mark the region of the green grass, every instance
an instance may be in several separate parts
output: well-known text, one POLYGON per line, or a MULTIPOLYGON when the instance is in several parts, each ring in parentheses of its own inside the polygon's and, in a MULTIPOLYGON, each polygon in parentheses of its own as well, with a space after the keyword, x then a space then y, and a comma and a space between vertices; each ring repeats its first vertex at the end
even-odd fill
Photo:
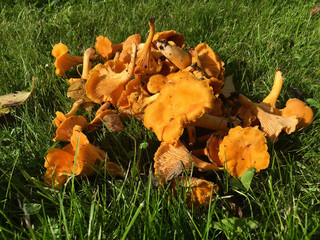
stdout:
POLYGON ((29 100, 22 106, 12 109, 11 114, 0 119, 0 238, 7 239, 213 239, 314 239, 320 238, 320 142, 320 122, 319 118, 320 102, 320 13, 310 18, 309 13, 317 2, 307 1, 179 1, 110 1, 30 1, 9 1, 0 5, 0 95, 13 92, 31 90, 33 75, 35 79, 35 88, 29 100), (52 139, 56 134, 52 122, 56 111, 67 111, 73 104, 66 96, 68 85, 64 79, 55 75, 51 50, 55 43, 64 42, 72 54, 81 55, 87 47, 94 45, 97 35, 106 35, 114 42, 120 42, 133 33, 140 33, 144 42, 148 32, 148 17, 156 17, 156 31, 173 29, 185 35, 187 47, 203 42, 209 44, 226 64, 227 75, 234 74, 235 89, 256 101, 261 101, 271 89, 275 70, 280 67, 286 79, 279 101, 279 107, 283 107, 287 99, 296 95, 290 88, 299 88, 303 93, 302 97, 313 109, 316 118, 308 128, 290 135, 282 135, 277 143, 268 142, 271 159, 269 168, 255 175, 249 191, 237 188, 232 184, 229 176, 217 180, 222 190, 211 206, 197 209, 187 207, 184 198, 186 190, 180 189, 176 198, 171 198, 171 191, 167 188, 155 189, 152 184, 152 158, 159 144, 152 132, 146 130, 140 122, 133 120, 125 121, 125 131, 116 135, 103 129, 97 137, 97 143, 107 152, 111 159, 125 167, 135 168, 139 162, 146 177, 142 177, 136 172, 124 179, 113 179, 107 174, 101 174, 85 179, 70 179, 64 188, 57 192, 43 184, 44 158, 48 149, 54 146, 52 139), (230 204, 233 199, 242 209, 244 218, 238 218, 230 204))

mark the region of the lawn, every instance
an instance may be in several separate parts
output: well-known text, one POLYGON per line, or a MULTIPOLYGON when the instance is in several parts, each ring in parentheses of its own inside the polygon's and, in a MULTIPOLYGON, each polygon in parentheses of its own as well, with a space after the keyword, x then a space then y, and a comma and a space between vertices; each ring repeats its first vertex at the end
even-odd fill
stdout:
MULTIPOLYGON (((316 239, 320 237, 320 83, 320 13, 310 16, 310 12, 318 2, 314 1, 248 1, 242 0, 220 1, 193 0, 115 1, 64 0, 41 1, 5 1, 0 7, 0 95, 21 91, 30 91, 34 80, 34 88, 28 100, 20 106, 12 108, 10 113, 0 117, 0 239, 316 239), (66 44, 73 55, 82 55, 87 48, 94 45, 97 35, 107 36, 114 43, 122 43, 130 34, 139 33, 145 42, 149 31, 148 20, 151 16, 155 18, 156 31, 174 30, 184 35, 187 48, 204 41, 216 52, 225 64, 226 76, 232 75, 236 91, 245 95, 257 103, 270 93, 276 69, 280 68, 285 79, 277 105, 281 109, 288 99, 295 97, 305 101, 314 111, 314 121, 307 127, 289 135, 281 134, 276 144, 268 140, 269 167, 255 174, 248 189, 239 186, 237 181, 227 174, 220 174, 216 180, 221 189, 209 206, 191 207, 186 204, 186 189, 179 189, 175 197, 169 187, 156 187, 152 177, 153 169, 153 156, 160 144, 153 132, 146 129, 141 121, 131 118, 124 121, 124 132, 114 133, 103 127, 94 137, 96 144, 108 153, 110 159, 131 172, 124 178, 113 178, 105 172, 86 178, 69 178, 66 185, 57 191, 43 183, 45 158, 49 149, 63 145, 52 140, 55 136, 55 128, 52 122, 56 111, 68 112, 74 103, 66 95, 69 86, 66 79, 55 74, 54 59, 51 55, 52 46, 60 42, 66 44)), ((80 113, 90 120, 93 116, 81 109, 80 113)))

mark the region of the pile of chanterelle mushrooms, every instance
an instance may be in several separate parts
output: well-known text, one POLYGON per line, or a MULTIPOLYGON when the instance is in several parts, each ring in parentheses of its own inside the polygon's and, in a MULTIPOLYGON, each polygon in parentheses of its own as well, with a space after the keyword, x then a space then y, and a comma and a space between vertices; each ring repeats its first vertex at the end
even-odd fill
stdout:
POLYGON ((242 94, 232 94, 226 97, 222 92, 225 81, 225 73, 224 64, 213 50, 205 42, 184 50, 185 44, 183 35, 173 31, 155 32, 154 19, 149 19, 150 31, 147 40, 142 44, 140 34, 131 35, 121 44, 114 44, 106 37, 100 36, 96 38, 95 48, 87 48, 83 57, 73 56, 67 53, 68 49, 62 42, 54 46, 52 54, 55 58, 56 73, 63 78, 70 67, 82 64, 82 76, 68 79, 70 85, 67 95, 75 102, 69 113, 56 112, 54 123, 57 129, 54 141, 61 141, 69 143, 64 147, 50 149, 45 159, 45 182, 58 188, 66 182, 69 176, 88 176, 106 170, 112 176, 124 176, 125 172, 119 165, 108 159, 107 154, 89 141, 85 133, 91 131, 95 131, 100 124, 105 124, 113 131, 122 131, 121 119, 130 116, 143 121, 146 128, 154 132, 161 143, 154 156, 154 174, 162 185, 170 183, 174 189, 178 185, 190 187, 189 198, 196 204, 206 203, 218 189, 217 185, 200 177, 203 172, 225 170, 236 179, 251 167, 256 168, 257 172, 268 167, 270 158, 267 145, 267 138, 275 142, 282 131, 289 134, 308 125, 313 120, 313 111, 298 99, 289 99, 284 109, 277 109, 276 104, 284 80, 280 70, 276 70, 274 84, 269 95, 259 103, 255 103, 242 94), (95 118, 89 123, 85 117, 75 114, 80 106, 89 111, 96 105, 101 106, 95 113, 95 118), (191 170, 199 173, 200 179, 189 175, 191 170), (94 66, 90 64, 101 61, 94 66))

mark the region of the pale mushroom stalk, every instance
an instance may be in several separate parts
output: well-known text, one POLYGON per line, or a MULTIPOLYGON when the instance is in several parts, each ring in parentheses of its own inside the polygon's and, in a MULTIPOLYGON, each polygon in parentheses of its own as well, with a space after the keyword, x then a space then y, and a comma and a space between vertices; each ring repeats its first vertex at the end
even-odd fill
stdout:
POLYGON ((202 149, 198 149, 192 150, 192 154, 198 157, 201 156, 206 156, 207 152, 206 148, 200 148, 202 149))
POLYGON ((192 125, 208 129, 215 130, 228 130, 229 128, 229 119, 224 118, 210 115, 208 114, 203 114, 196 122, 192 124, 192 125))
POLYGON ((94 53, 95 55, 95 49, 91 47, 87 49, 84 54, 83 61, 83 68, 82 75, 82 79, 88 79, 88 75, 91 68, 91 64, 90 60, 93 55, 94 53))
POLYGON ((84 99, 80 99, 76 101, 75 101, 70 111, 66 114, 65 115, 66 119, 67 118, 74 115, 78 110, 81 105, 82 104, 86 101, 84 99))
POLYGON ((144 47, 140 50, 138 50, 136 64, 136 72, 145 73, 149 73, 147 72, 152 71, 152 62, 156 64, 156 63, 151 53, 152 40, 155 33, 155 26, 154 24, 155 20, 154 18, 150 18, 149 20, 149 24, 150 30, 148 37, 146 41, 143 45, 142 44, 138 44, 142 46, 144 47))
POLYGON ((277 68, 275 75, 275 77, 272 89, 268 96, 260 103, 265 104, 270 106, 270 107, 275 109, 276 107, 276 102, 279 96, 282 89, 283 81, 284 80, 281 71, 278 69, 277 68))
POLYGON ((196 131, 195 126, 187 126, 187 129, 189 141, 189 145, 192 146, 195 144, 196 140, 196 131))
POLYGON ((97 115, 106 110, 111 106, 111 104, 109 101, 107 102, 100 106, 101 107, 97 110, 96 115, 97 115))
POLYGON ((161 52, 161 53, 175 65, 180 69, 183 69, 191 65, 192 61, 192 58, 190 53, 186 52, 177 46, 173 45, 170 45, 167 40, 162 39, 158 39, 156 42, 157 49, 158 48, 161 52))
POLYGON ((141 106, 142 110, 144 108, 153 102, 158 98, 159 94, 160 93, 155 93, 157 94, 152 95, 149 97, 145 97, 144 100, 143 104, 141 106))

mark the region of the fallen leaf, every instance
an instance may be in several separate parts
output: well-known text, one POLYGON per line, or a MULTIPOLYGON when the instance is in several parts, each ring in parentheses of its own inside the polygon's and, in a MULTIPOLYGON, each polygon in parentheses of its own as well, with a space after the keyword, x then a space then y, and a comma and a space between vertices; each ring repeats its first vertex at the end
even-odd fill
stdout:
POLYGON ((320 9, 320 6, 318 5, 317 5, 311 10, 310 15, 311 16, 312 16, 318 13, 320 9))
POLYGON ((235 87, 233 83, 233 74, 228 76, 225 79, 224 87, 221 90, 222 94, 227 98, 229 97, 231 93, 235 92, 235 87))
POLYGON ((7 114, 10 112, 10 107, 13 107, 18 106, 22 104, 28 99, 30 95, 33 90, 34 86, 34 77, 33 79, 32 88, 30 92, 26 92, 18 91, 16 93, 12 93, 0 96, 0 115, 7 114))

